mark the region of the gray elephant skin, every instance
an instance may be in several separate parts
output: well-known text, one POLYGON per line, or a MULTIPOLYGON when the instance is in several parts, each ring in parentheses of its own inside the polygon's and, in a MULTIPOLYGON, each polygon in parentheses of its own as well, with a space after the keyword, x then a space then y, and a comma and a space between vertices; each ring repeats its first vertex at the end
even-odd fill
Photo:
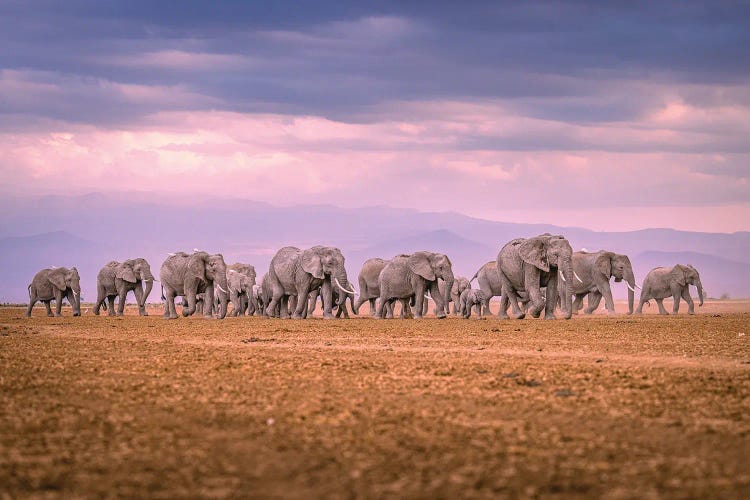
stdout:
POLYGON ((29 295, 29 304, 25 316, 30 317, 34 304, 38 301, 44 302, 48 317, 53 315, 50 304, 51 300, 55 300, 56 304, 55 316, 61 316, 62 299, 66 297, 73 310, 73 316, 80 316, 80 277, 78 271, 75 267, 68 269, 64 267, 41 269, 33 278, 28 287, 29 295))
MULTIPOLYGON (((459 302, 461 293, 465 290, 471 288, 470 282, 468 278, 461 276, 454 277, 454 283, 449 295, 449 302, 445 304, 445 310, 446 314, 450 314, 450 303, 453 303, 453 315, 461 315, 459 302)), ((438 289, 441 297, 445 297, 445 284, 444 280, 440 279, 438 281, 438 289)), ((427 301, 425 301, 423 308, 423 315, 427 315, 427 301)), ((437 307, 434 312, 437 316, 437 307)))
MULTIPOLYGON (((377 313, 377 301, 380 295, 379 274, 390 261, 382 258, 371 258, 364 262, 358 276, 358 281, 360 289, 360 294, 356 304, 358 311, 365 302, 369 302, 370 312, 371 316, 375 317, 377 313)), ((412 318, 409 298, 401 301, 401 319, 412 318)), ((393 318, 393 303, 389 302, 386 306, 386 318, 393 318)))
POLYGON ((575 298, 573 302, 573 315, 577 313, 582 307, 582 301, 588 294, 588 307, 583 311, 587 314, 592 314, 598 307, 603 297, 605 301, 605 306, 608 314, 615 314, 614 302, 609 279, 614 278, 615 282, 625 281, 628 288, 628 315, 633 313, 636 284, 632 265, 627 255, 606 251, 593 252, 579 251, 573 253, 573 263, 574 279, 569 284, 568 290, 575 298))
POLYGON ((255 311, 255 302, 253 299, 253 288, 256 284, 256 271, 253 265, 242 263, 235 263, 227 266, 227 279, 229 298, 233 306, 230 316, 243 316, 247 312, 251 317, 255 311))
POLYGON ((197 251, 192 254, 180 252, 171 255, 165 260, 160 269, 160 277, 165 301, 164 318, 177 319, 174 300, 178 295, 187 298, 187 308, 183 307, 182 315, 186 317, 196 312, 196 294, 205 293, 204 306, 204 316, 211 319, 214 300, 214 284, 220 288, 220 310, 218 316, 221 320, 226 316, 228 300, 227 283, 227 268, 222 254, 210 254, 204 251, 197 251))
POLYGON ((679 303, 681 298, 688 302, 688 314, 694 314, 694 303, 689 292, 689 284, 697 288, 699 299, 699 306, 703 306, 704 298, 704 292, 698 271, 691 265, 678 264, 673 267, 659 267, 651 270, 644 279, 639 304, 636 312, 641 315, 643 306, 651 299, 655 299, 659 308, 659 312, 664 315, 668 314, 663 305, 663 298, 673 297, 673 314, 677 314, 679 310, 679 303))
POLYGON ((471 309, 474 307, 479 318, 483 319, 483 307, 485 303, 485 297, 482 290, 474 289, 464 289, 459 298, 460 313, 464 319, 469 319, 471 315, 471 309))
POLYGON ((377 310, 376 318, 383 318, 387 304, 396 300, 410 299, 414 301, 414 316, 418 319, 422 317, 425 295, 429 291, 436 304, 437 318, 445 318, 445 311, 454 281, 451 261, 445 254, 423 251, 411 254, 402 254, 395 257, 384 267, 379 276, 380 295, 377 310), (439 294, 438 279, 443 279, 445 283, 444 295, 439 294))
MULTIPOLYGON (((351 292, 344 292, 338 287, 332 287, 333 301, 334 307, 336 310, 335 318, 339 318, 344 317, 346 320, 350 318, 346 302, 349 301, 353 314, 358 314, 357 302, 355 300, 355 294, 351 292), (344 300, 342 302, 340 295, 345 294, 344 300)), ((305 317, 313 315, 317 304, 318 298, 321 294, 322 287, 317 289, 312 290, 309 295, 309 304, 306 310, 305 317)))
POLYGON ((567 285, 573 279, 572 256, 572 248, 567 239, 559 235, 544 234, 535 237, 515 239, 505 245, 497 255, 497 267, 502 285, 502 291, 500 317, 507 318, 508 303, 512 305, 514 318, 521 319, 526 316, 519 306, 519 293, 527 292, 530 303, 529 314, 538 318, 543 308, 545 311, 545 319, 555 319, 554 311, 558 296, 558 286, 565 287, 563 309, 566 319, 570 319, 572 312, 572 301, 571 294, 567 292, 567 285), (546 298, 541 291, 541 287, 546 287, 546 298), (562 281, 558 284, 558 276, 562 276, 562 281))
POLYGON ((106 299, 109 304, 109 315, 123 316, 127 293, 133 290, 139 310, 139 315, 144 316, 148 315, 145 307, 147 299, 152 289, 154 280, 149 263, 143 258, 134 258, 123 262, 111 261, 100 270, 97 276, 97 299, 94 309, 94 314, 99 315, 101 306, 107 308, 106 299), (118 304, 117 311, 114 310, 114 300, 118 296, 118 304))
MULTIPOLYGON (((305 250, 294 247, 285 247, 279 250, 273 258, 265 279, 272 290, 272 296, 266 308, 267 315, 272 316, 276 307, 283 297, 295 297, 297 301, 292 318, 301 320, 308 305, 307 300, 311 291, 320 287, 323 301, 323 314, 325 319, 333 319, 332 310, 333 300, 332 287, 336 286, 346 292, 353 292, 350 287, 345 267, 345 259, 339 248, 328 246, 315 246, 305 250)), ((342 293, 339 297, 339 305, 346 300, 346 295, 342 293)), ((285 311, 282 306, 281 310, 282 318, 285 311)))

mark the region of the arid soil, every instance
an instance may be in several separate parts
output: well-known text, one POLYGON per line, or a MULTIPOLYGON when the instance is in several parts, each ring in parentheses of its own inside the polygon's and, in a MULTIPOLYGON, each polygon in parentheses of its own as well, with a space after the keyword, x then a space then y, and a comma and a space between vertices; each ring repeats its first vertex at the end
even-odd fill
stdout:
POLYGON ((0 308, 0 498, 108 496, 147 497, 428 497, 565 496, 750 498, 750 301, 707 302, 696 316, 666 316, 580 316, 568 321, 455 319, 298 321, 249 318, 163 320, 155 308, 148 318, 95 316, 47 318, 39 304, 29 320, 20 308, 0 308))

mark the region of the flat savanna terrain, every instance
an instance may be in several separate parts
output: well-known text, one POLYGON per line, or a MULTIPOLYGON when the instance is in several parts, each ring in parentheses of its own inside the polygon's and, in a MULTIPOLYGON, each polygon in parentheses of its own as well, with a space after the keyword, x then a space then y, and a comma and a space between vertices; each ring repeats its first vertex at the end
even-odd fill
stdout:
POLYGON ((579 316, 569 321, 462 319, 297 321, 248 318, 163 320, 155 308, 148 318, 95 316, 48 318, 39 304, 29 320, 20 308, 0 308, 0 497, 51 496, 185 497, 189 496, 332 497, 479 497, 500 496, 727 497, 750 498, 750 301, 709 302, 694 315, 666 316, 579 316))

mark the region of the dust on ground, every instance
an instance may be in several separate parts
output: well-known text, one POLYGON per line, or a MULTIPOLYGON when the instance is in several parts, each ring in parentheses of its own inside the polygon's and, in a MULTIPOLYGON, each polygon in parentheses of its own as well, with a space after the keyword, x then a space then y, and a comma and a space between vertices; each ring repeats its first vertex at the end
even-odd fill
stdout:
POLYGON ((749 497, 750 489, 750 301, 710 301, 694 316, 579 316, 569 321, 473 319, 376 320, 271 320, 252 317, 211 320, 195 317, 165 321, 153 307, 150 316, 97 316, 46 318, 42 306, 27 320, 20 308, 0 308, 0 496, 189 496, 380 497, 599 496, 605 494, 616 497, 673 496, 749 497))

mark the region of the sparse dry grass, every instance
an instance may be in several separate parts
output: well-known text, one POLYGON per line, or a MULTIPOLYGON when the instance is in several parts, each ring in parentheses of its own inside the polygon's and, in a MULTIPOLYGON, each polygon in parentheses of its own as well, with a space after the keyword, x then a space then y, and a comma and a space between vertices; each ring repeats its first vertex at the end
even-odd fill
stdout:
POLYGON ((750 497, 750 301, 709 302, 696 316, 577 317, 570 321, 386 320, 295 321, 248 318, 163 320, 154 309, 150 318, 69 317, 47 318, 38 306, 32 319, 23 318, 23 309, 0 308, 0 496, 197 496, 471 497, 532 495, 750 497))

